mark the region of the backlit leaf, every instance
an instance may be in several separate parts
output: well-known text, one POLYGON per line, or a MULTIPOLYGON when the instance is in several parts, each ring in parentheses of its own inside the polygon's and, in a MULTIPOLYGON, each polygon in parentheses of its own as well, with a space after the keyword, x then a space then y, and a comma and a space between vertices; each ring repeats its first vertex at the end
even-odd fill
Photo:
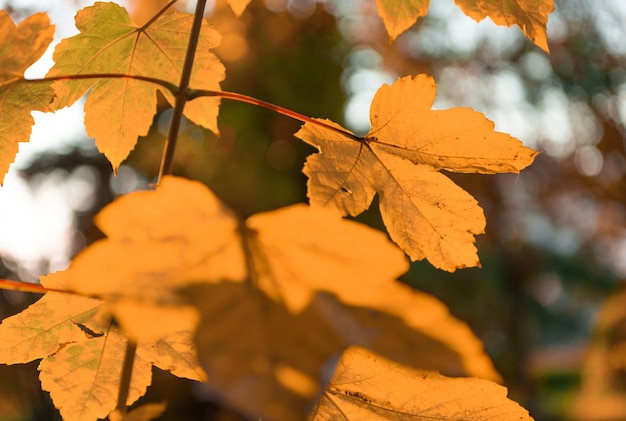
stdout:
POLYGON ((293 311, 303 309, 317 289, 337 293, 344 301, 357 304, 363 300, 359 285, 391 282, 409 268, 402 253, 388 241, 384 234, 364 225, 339 218, 334 212, 298 205, 253 216, 246 221, 238 221, 203 184, 175 177, 165 177, 156 191, 138 192, 126 195, 103 210, 96 218, 97 225, 109 238, 92 245, 75 258, 66 275, 72 289, 90 295, 133 295, 157 301, 172 299, 171 290, 195 282, 217 282, 226 279, 241 283, 252 276, 256 284, 275 300, 282 301, 293 311), (253 274, 246 273, 249 267, 253 268, 253 274), (89 284, 83 281, 88 276, 89 284))
POLYGON ((450 378, 442 376, 435 372, 419 371, 402 365, 360 347, 351 347, 344 352, 336 367, 334 375, 322 395, 318 404, 309 418, 310 421, 341 420, 424 420, 477 421, 486 420, 511 421, 532 420, 527 411, 516 403, 508 399, 506 388, 485 380, 473 378, 450 378))
POLYGON ((335 293, 346 303, 360 304, 371 301, 371 288, 375 285, 386 285, 408 270, 408 265, 402 252, 391 244, 383 233, 357 223, 339 218, 331 211, 312 208, 302 204, 251 216, 246 223, 255 265, 256 281, 264 292, 278 300, 282 299, 290 310, 298 311, 307 305, 315 291, 327 291, 335 293))
MULTIPOLYGON (((209 389, 227 404, 238 409, 250 417, 283 421, 303 418, 320 388, 320 379, 325 378, 329 364, 334 364, 334 357, 348 346, 354 344, 370 348, 383 355, 415 368, 441 371, 451 375, 472 375, 500 379, 483 350, 477 350, 473 344, 480 343, 471 333, 467 326, 440 310, 446 308, 435 298, 395 283, 389 283, 387 288, 378 289, 378 293, 388 293, 387 307, 392 308, 395 299, 410 308, 397 306, 395 312, 364 306, 349 306, 330 294, 316 294, 308 306, 296 315, 251 285, 243 283, 224 282, 217 284, 195 285, 187 294, 197 304, 202 314, 196 335, 199 359, 207 372, 209 389), (407 317, 397 316, 405 310, 414 315, 407 317), (440 341, 446 335, 447 341, 440 341)), ((385 296, 380 296, 379 301, 385 301, 385 296)))
MULTIPOLYGON (((56 47, 54 55, 55 64, 47 76, 111 73, 153 77, 175 84, 179 84, 193 17, 188 14, 173 13, 162 15, 145 28, 135 26, 124 8, 113 3, 97 3, 78 12, 75 19, 79 34, 64 40, 56 47)), ((85 104, 85 125, 88 134, 96 139, 96 144, 116 169, 135 146, 138 136, 147 134, 156 110, 158 89, 172 105, 175 98, 170 91, 158 85, 130 78, 116 79, 103 79, 65 80, 55 82, 53 86, 58 96, 54 106, 58 108, 70 105, 91 89, 85 104)), ((204 21, 194 62, 190 86, 197 89, 220 90, 219 83, 224 77, 224 67, 209 50, 219 45, 221 36, 204 21)), ((184 115, 192 121, 217 133, 218 98, 203 97, 186 103, 184 115)))
POLYGON ((0 361, 5 364, 25 363, 51 355, 59 350, 63 344, 79 342, 85 339, 85 333, 80 327, 81 325, 90 324, 94 331, 100 332, 108 326, 104 325, 93 326, 91 322, 96 317, 101 304, 100 300, 78 297, 68 294, 51 292, 45 295, 18 315, 4 319, 0 325, 0 361))
POLYGON ((364 138, 358 139, 348 131, 331 122, 325 124, 345 131, 347 135, 310 123, 305 123, 296 136, 319 149, 320 153, 309 156, 303 171, 308 177, 308 195, 312 205, 334 208, 342 215, 357 215, 367 209, 376 193, 380 195, 380 208, 384 222, 392 239, 414 260, 428 259, 434 266, 450 271, 465 267, 478 266, 479 262, 474 244, 476 235, 484 232, 485 218, 476 200, 439 171, 474 172, 489 174, 499 172, 518 172, 532 162, 536 153, 509 135, 493 131, 493 124, 481 114, 470 109, 430 110, 435 97, 435 84, 431 77, 422 75, 400 79, 391 86, 383 85, 374 97, 370 110, 371 130, 364 138))
POLYGON ((526 36, 546 52, 549 52, 546 30, 548 15, 554 11, 554 0, 455 0, 455 2, 463 11, 467 15, 478 22, 488 16, 497 25, 507 26, 518 25, 526 36))
MULTIPOLYGON (((42 389, 50 392, 53 401, 65 420, 93 420, 104 417, 116 406, 126 344, 125 336, 110 326, 101 336, 80 342, 67 344, 58 351, 42 360, 39 367, 42 389)), ((131 385, 127 403, 132 403, 144 394, 151 381, 151 364, 137 355, 134 362, 131 385)))
MULTIPOLYGON (((7 318, 0 324, 0 363, 9 364, 23 363, 42 358, 39 366, 42 388, 50 392, 51 398, 65 420, 87 421, 105 417, 116 405, 125 348, 127 341, 118 328, 113 325, 109 313, 101 300, 57 292, 48 292, 39 300, 17 315, 7 318)), ((139 341, 127 404, 131 404, 144 394, 147 387, 151 382, 151 368, 153 364, 178 376, 199 380, 205 380, 205 373, 198 364, 192 337, 194 325, 182 330, 159 337, 139 341)), ((43 278, 41 283, 48 288, 62 289, 66 287, 63 271, 43 278)))
POLYGON ((224 279, 243 281, 246 276, 246 265, 241 243, 237 218, 201 183, 181 178, 166 176, 155 191, 139 191, 122 196, 104 209, 95 217, 95 224, 109 237, 91 245, 76 256, 64 274, 71 289, 88 295, 141 298, 142 302, 166 304, 176 302, 175 289, 195 282, 220 281, 224 279))
POLYGON ((54 97, 54 92, 50 87, 49 83, 25 83, 24 78, 24 71, 40 58, 52 40, 54 33, 54 27, 50 23, 48 16, 42 12, 26 18, 16 26, 6 12, 2 10, 0 14, 0 38, 2 42, 0 49, 0 186, 10 165, 13 161, 18 150, 18 142, 28 142, 31 134, 31 128, 34 122, 30 111, 50 111, 49 105, 54 97))

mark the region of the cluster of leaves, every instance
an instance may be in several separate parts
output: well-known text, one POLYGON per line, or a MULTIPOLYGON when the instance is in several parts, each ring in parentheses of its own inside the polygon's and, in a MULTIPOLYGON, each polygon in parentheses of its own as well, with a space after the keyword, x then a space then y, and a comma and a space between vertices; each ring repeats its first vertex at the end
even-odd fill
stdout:
MULTIPOLYGON (((536 153, 509 135, 493 131, 493 123, 472 109, 431 110, 435 95, 435 81, 426 75, 410 76, 381 87, 371 103, 371 131, 362 138, 331 121, 310 118, 252 98, 219 90, 226 70, 210 50, 220 44, 220 35, 203 19, 200 5, 195 16, 169 11, 174 0, 142 27, 134 25, 125 9, 115 4, 98 2, 75 15, 79 34, 60 42, 54 51, 54 65, 44 79, 26 80, 22 72, 41 56, 55 32, 44 13, 33 15, 16 26, 5 12, 0 12, 0 33, 5 41, 0 50, 0 182, 17 152, 17 143, 29 140, 32 110, 51 112, 72 104, 89 91, 85 105, 85 129, 116 170, 152 124, 159 92, 175 108, 170 137, 175 139, 177 114, 216 133, 220 98, 240 100, 271 108, 305 122, 296 136, 320 150, 305 161, 310 205, 299 204, 243 219, 234 214, 203 184, 169 175, 166 163, 155 190, 126 194, 104 209, 95 222, 108 237, 88 247, 75 258, 68 269, 41 278, 43 297, 29 308, 0 324, 0 363, 23 363, 38 359, 42 385, 66 420, 130 417, 124 410, 144 393, 150 382, 152 364, 181 377, 202 381, 226 403, 249 416, 270 420, 303 419, 314 401, 313 420, 363 418, 530 419, 526 411, 506 398, 506 389, 485 380, 448 378, 425 370, 500 380, 479 340, 435 298, 402 285, 396 279, 408 269, 405 253, 413 260, 428 259, 434 266, 449 271, 479 265, 474 237, 484 232, 485 218, 476 200, 441 172, 518 172, 530 164, 536 153), (395 245, 381 232, 341 217, 365 212, 377 193, 386 229, 395 245), (322 378, 323 367, 346 348, 331 378, 322 378)), ((546 50, 545 25, 552 1, 457 2, 474 20, 489 16, 498 24, 518 24, 536 44, 546 50)), ((391 38, 395 38, 427 10, 428 1, 376 1, 391 38)), ((150 419, 164 410, 163 406, 145 406, 132 419, 150 419)), ((229 0, 234 12, 241 14, 249 1, 229 0)), ((165 163, 174 149, 166 148, 165 163)))

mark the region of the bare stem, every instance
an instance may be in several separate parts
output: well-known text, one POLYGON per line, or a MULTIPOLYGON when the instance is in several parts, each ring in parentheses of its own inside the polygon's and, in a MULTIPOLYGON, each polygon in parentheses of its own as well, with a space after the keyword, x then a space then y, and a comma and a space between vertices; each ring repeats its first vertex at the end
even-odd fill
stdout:
POLYGON ((152 83, 160 86, 170 91, 173 95, 177 95, 179 91, 178 87, 174 84, 164 80, 146 76, 125 74, 109 73, 98 73, 94 74, 87 74, 65 75, 53 76, 36 79, 25 79, 18 81, 21 83, 34 83, 51 82, 63 80, 103 79, 113 79, 117 78, 122 79, 124 78, 129 79, 133 79, 152 83))
POLYGON ((188 88, 196 50, 200 34, 203 17, 206 4, 206 0, 198 0, 196 4, 196 8, 193 22, 179 85, 179 90, 176 95, 175 104, 170 123, 168 137, 166 141, 164 152, 161 163, 158 179, 159 182, 163 176, 172 172, 173 161, 180 125, 185 104, 188 100, 186 92, 188 88))
POLYGON ((187 94, 188 101, 200 97, 219 97, 223 98, 251 104, 268 109, 296 120, 316 125, 335 132, 361 143, 364 139, 343 128, 332 125, 322 120, 309 117, 289 109, 246 95, 233 92, 223 91, 216 91, 196 89, 190 89, 187 94))
POLYGON ((146 29, 153 23, 164 13, 179 0, 171 0, 160 10, 147 22, 141 27, 141 31, 146 29))
POLYGON ((136 355, 137 343, 134 339, 127 338, 127 343, 125 351, 122 369, 120 384, 118 392, 118 397, 116 409, 118 411, 122 414, 126 414, 126 404, 129 394, 132 375, 132 371, 135 358, 136 355))
POLYGON ((244 218, 240 217, 238 219, 238 230, 241 240, 241 246, 244 254, 247 274, 247 281, 251 286, 255 286, 258 282, 257 277, 257 271, 255 267, 251 242, 253 233, 246 225, 244 218))
POLYGON ((43 294, 51 291, 60 292, 66 292, 47 288, 39 284, 17 281, 12 280, 0 279, 0 289, 4 290, 8 290, 28 292, 43 294))

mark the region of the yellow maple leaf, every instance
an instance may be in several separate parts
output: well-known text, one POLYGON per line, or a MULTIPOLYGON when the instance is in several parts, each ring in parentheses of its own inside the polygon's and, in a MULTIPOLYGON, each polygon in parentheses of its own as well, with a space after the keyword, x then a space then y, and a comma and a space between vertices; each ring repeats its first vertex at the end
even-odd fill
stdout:
MULTIPOLYGON (((192 286, 186 295, 198 306, 201 316, 196 335, 199 359, 207 372, 209 389, 227 403, 251 417, 284 421, 303 418, 320 388, 320 378, 324 378, 330 361, 347 346, 357 344, 414 368, 440 371, 449 375, 471 375, 498 380, 499 376, 482 348, 475 347, 479 342, 466 325, 451 316, 439 300, 396 282, 369 291, 387 295, 372 297, 372 301, 385 302, 384 308, 365 306, 349 306, 336 297, 325 293, 318 293, 300 313, 294 314, 261 291, 246 283, 223 282, 192 286)), ((388 393, 396 393, 394 387, 388 389, 388 393)), ((363 284, 362 289, 369 289, 368 284, 363 284)))
MULTIPOLYGON (((38 301, 17 315, 4 319, 0 326, 0 362, 7 364, 25 363, 42 358, 39 368, 42 388, 50 392, 53 402, 65 420, 86 421, 104 417, 115 408, 127 339, 113 324, 106 308, 101 300, 57 292, 48 292, 38 301)), ((198 380, 205 380, 205 373, 198 364, 192 338, 194 325, 191 325, 163 336, 139 341, 127 403, 131 404, 144 394, 147 387, 151 382, 151 368, 153 364, 178 376, 198 380)), ((61 272, 41 278, 42 284, 49 288, 62 289, 67 285, 61 272)))
POLYGON ((18 150, 18 143, 28 141, 34 121, 31 115, 31 110, 50 111, 49 105, 55 96, 48 83, 24 83, 24 71, 41 57, 53 38, 54 30, 46 14, 40 13, 30 16, 16 26, 8 15, 6 11, 0 11, 0 38, 3 44, 0 50, 0 184, 2 184, 4 177, 18 150))
MULTIPOLYGON (((80 33, 63 41, 56 47, 54 55, 55 64, 46 76, 112 73, 150 77, 162 80, 175 85, 179 83, 193 16, 188 14, 174 13, 161 15, 147 27, 135 27, 124 7, 111 3, 97 2, 92 6, 80 10, 76 16, 76 25, 80 33)), ((91 89, 85 105, 85 124, 88 135, 96 138, 96 144, 116 169, 135 146, 138 136, 147 134, 156 110, 157 100, 156 91, 160 91, 172 105, 175 101, 172 92, 158 85, 135 79, 103 78, 105 79, 61 80, 52 84, 58 96, 54 105, 58 108, 70 105, 91 89)), ((221 36, 204 21, 202 27, 189 86, 197 89, 220 90, 219 83, 224 77, 224 67, 210 50, 220 44, 221 36)), ((217 133, 218 98, 203 97, 190 102, 185 106, 184 113, 190 120, 217 133)))
POLYGON ((375 95, 370 110, 371 130, 367 136, 359 138, 332 122, 325 122, 326 127, 310 123, 305 123, 296 136, 321 150, 308 158, 303 171, 308 177, 308 195, 312 205, 335 208, 342 215, 357 215, 367 209, 376 193, 380 195, 380 208, 384 222, 392 239, 414 260, 426 258, 435 266, 449 271, 479 265, 474 236, 484 232, 485 218, 476 200, 439 171, 491 173, 502 172, 518 172, 532 162, 536 153, 511 136, 493 131, 493 124, 480 113, 466 108, 456 108, 448 110, 430 110, 436 94, 433 78, 423 75, 401 78, 391 86, 383 85, 375 95))
POLYGON ((507 26, 518 25, 526 36, 534 43, 545 51, 549 53, 546 30, 548 15, 554 11, 554 4, 553 0, 455 0, 455 2, 463 11, 467 15, 478 22, 487 17, 488 17, 497 25, 507 26))
POLYGON ((200 183, 167 175, 156 190, 131 193, 120 198, 103 210, 96 218, 95 223, 109 237, 92 245, 78 255, 64 275, 71 290, 89 295, 123 297, 136 296, 162 303, 166 300, 176 301, 171 291, 191 283, 228 281, 243 282, 253 277, 252 281, 277 301, 283 301, 294 313, 304 308, 317 290, 324 290, 338 294, 347 302, 357 304, 363 300, 358 285, 391 282, 409 268, 402 253, 388 241, 383 233, 358 223, 338 218, 334 212, 298 205, 252 216, 246 221, 240 221, 220 203, 210 190, 200 183))
MULTIPOLYGON (((116 405, 127 339, 121 332, 111 326, 107 329, 97 334, 101 335, 81 342, 66 344, 55 353, 44 358, 38 367, 42 389, 50 392, 52 400, 65 421, 83 421, 101 419, 114 409, 116 405)), ((151 364, 138 355, 133 363, 133 376, 130 387, 127 403, 130 404, 143 395, 151 381, 151 364)))
POLYGON ((512 421, 532 420, 527 411, 515 402, 507 399, 507 389, 489 381, 475 378, 450 378, 442 376, 435 372, 418 371, 389 360, 360 347, 350 347, 343 354, 337 365, 333 376, 309 418, 310 421, 341 420, 418 420, 444 420, 485 421, 489 420, 512 421))
POLYGON ((264 292, 278 301, 283 300, 290 310, 299 311, 307 305, 315 291, 329 291, 339 296, 344 302, 352 304, 365 304, 371 302, 373 285, 386 285, 408 270, 408 264, 402 252, 388 241, 385 234, 358 223, 339 218, 332 212, 300 204, 251 216, 246 222, 251 248, 255 274, 255 281, 264 292))

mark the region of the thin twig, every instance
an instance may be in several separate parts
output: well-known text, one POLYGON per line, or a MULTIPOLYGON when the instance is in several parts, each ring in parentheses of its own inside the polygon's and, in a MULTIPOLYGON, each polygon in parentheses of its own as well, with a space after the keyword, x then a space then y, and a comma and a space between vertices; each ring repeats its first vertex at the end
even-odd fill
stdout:
POLYGON ((128 399, 130 388, 132 375, 132 371, 135 358, 136 355, 137 343, 134 339, 127 337, 127 343, 125 351, 122 369, 120 384, 118 392, 118 397, 116 409, 118 411, 122 414, 126 414, 126 403, 128 399))
POLYGON ((21 83, 34 83, 51 82, 63 80, 101 79, 109 79, 122 78, 140 80, 158 85, 170 91, 173 95, 177 95, 179 91, 178 87, 174 84, 164 80, 147 76, 123 74, 111 73, 97 73, 93 74, 87 74, 65 75, 53 76, 36 79, 27 79, 17 80, 21 83))
POLYGON ((245 219, 242 217, 238 217, 238 231, 241 241, 240 243, 244 254, 247 275, 246 280, 252 286, 256 286, 258 279, 257 271, 255 267, 254 256, 250 242, 252 240, 251 236, 255 234, 246 225, 245 219))
MULTIPOLYGON (((188 88, 196 49, 198 42, 206 1, 207 0, 198 0, 184 64, 174 109, 170 123, 170 131, 168 137, 159 175, 159 181, 164 174, 170 174, 175 150, 178 133, 184 107, 187 100, 186 95, 186 91, 188 88)), ((137 343, 133 338, 127 337, 128 342, 126 347, 116 409, 122 414, 126 414, 126 403, 128 399, 132 375, 133 366, 137 348, 137 343)))
POLYGON ((179 129, 185 104, 188 100, 186 92, 189 86, 190 78, 202 24, 206 4, 206 0, 198 0, 197 2, 191 31, 180 81, 178 94, 177 94, 170 124, 169 131, 159 172, 157 184, 161 180, 163 176, 172 172, 173 162, 179 129))
POLYGON ((343 128, 331 125, 321 120, 310 117, 304 115, 281 106, 277 105, 246 95, 233 92, 223 91, 216 91, 196 89, 190 89, 187 94, 188 101, 200 97, 218 97, 247 103, 271 110, 294 119, 306 123, 310 123, 328 129, 358 142, 362 142, 363 138, 356 135, 343 128))
POLYGON ((146 29, 164 13, 179 0, 171 0, 160 10, 147 22, 139 29, 142 30, 142 31, 146 29))
POLYGON ((12 280, 0 279, 0 289, 35 293, 44 294, 51 291, 59 292, 63 292, 65 291, 56 290, 47 288, 39 284, 17 281, 12 280))
MULTIPOLYGON (((53 76, 40 79, 30 79, 22 80, 22 82, 33 83, 48 82, 60 80, 96 79, 117 78, 127 78, 139 80, 155 84, 164 88, 171 92, 177 99, 174 111, 180 97, 183 104, 187 101, 202 97, 217 97, 247 103, 271 110, 278 113, 299 121, 316 125, 335 132, 358 142, 362 142, 363 138, 358 136, 343 128, 331 125, 322 120, 313 118, 281 106, 277 105, 246 95, 234 92, 224 91, 217 91, 197 89, 188 89, 184 90, 180 89, 174 84, 164 80, 145 76, 108 73, 100 74, 86 74, 53 76)), ((182 113, 181 109, 177 129, 178 130, 182 113)), ((172 135, 171 130, 172 126, 170 124, 170 134, 168 140, 172 135)), ((161 164, 163 169, 165 153, 161 164)), ((160 174, 159 178, 166 173, 170 171, 160 174)), ((172 118, 174 120, 174 112, 172 118)))

